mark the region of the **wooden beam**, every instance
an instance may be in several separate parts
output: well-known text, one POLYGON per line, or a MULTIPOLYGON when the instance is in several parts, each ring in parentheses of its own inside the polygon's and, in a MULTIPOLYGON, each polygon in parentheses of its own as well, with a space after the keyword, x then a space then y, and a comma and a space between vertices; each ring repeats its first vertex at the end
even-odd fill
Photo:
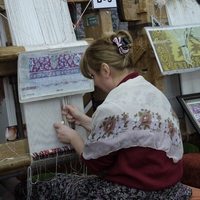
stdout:
POLYGON ((6 47, 0 47, 0 77, 5 76, 7 76, 12 75, 17 73, 17 66, 18 54, 25 51, 25 48, 21 46, 10 46, 6 47))
POLYGON ((6 11, 5 10, 4 0, 0 0, 0 12, 6 11))
POLYGON ((0 160, 4 162, 2 162, 0 164, 0 176, 12 173, 18 172, 24 170, 31 164, 31 160, 29 152, 28 142, 26 138, 25 140, 21 140, 12 142, 8 142, 4 144, 0 144, 1 152, 0 156, 0 160))
POLYGON ((0 63, 3 62, 12 61, 17 59, 19 53, 21 52, 25 52, 25 48, 22 46, 8 46, 6 47, 0 47, 0 63))

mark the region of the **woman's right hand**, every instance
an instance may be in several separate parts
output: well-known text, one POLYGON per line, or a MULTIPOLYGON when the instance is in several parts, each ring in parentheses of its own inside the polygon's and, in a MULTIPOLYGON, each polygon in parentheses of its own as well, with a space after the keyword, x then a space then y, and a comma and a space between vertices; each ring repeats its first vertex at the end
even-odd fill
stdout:
POLYGON ((62 108, 62 113, 66 118, 69 123, 74 123, 79 126, 81 126, 87 130, 89 130, 91 125, 91 118, 86 115, 75 106, 70 104, 67 104, 66 106, 62 108))
POLYGON ((70 104, 66 105, 66 106, 62 108, 62 115, 64 115, 69 123, 75 123, 77 125, 81 125, 81 120, 82 122, 81 118, 83 117, 81 117, 83 114, 76 106, 70 104))

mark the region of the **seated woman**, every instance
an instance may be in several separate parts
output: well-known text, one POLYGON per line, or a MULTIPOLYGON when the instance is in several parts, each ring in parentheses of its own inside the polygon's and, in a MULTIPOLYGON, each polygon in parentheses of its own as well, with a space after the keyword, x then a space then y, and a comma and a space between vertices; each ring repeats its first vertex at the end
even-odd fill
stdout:
MULTIPOLYGON (((116 33, 110 33, 101 38, 94 41, 86 50, 80 62, 80 67, 83 75, 94 80, 94 84, 108 94, 104 102, 99 106, 91 118, 82 113, 78 108, 73 105, 67 105, 63 107, 62 114, 66 116, 67 120, 85 128, 90 134, 85 142, 76 131, 65 125, 56 122, 54 125, 58 138, 61 142, 70 144, 74 147, 82 162, 94 173, 99 175, 86 177, 74 175, 58 175, 54 178, 43 182, 39 182, 31 186, 31 199, 58 199, 81 200, 85 199, 90 200, 111 199, 130 200, 136 199, 155 200, 164 199, 183 200, 187 200, 191 198, 192 192, 191 188, 181 183, 182 171, 182 163, 183 149, 179 121, 170 104, 165 95, 154 86, 133 70, 131 45, 133 45, 131 35, 126 31, 121 30, 116 33)), ((22 200, 26 198, 26 187, 21 184, 15 188, 22 200)))

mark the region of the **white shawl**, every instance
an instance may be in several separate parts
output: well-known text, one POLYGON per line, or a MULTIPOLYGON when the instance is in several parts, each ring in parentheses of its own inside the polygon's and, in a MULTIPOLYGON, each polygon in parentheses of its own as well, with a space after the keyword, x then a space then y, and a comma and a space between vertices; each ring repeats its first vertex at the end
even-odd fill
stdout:
POLYGON ((145 80, 141 75, 137 77, 129 80, 121 84, 110 92, 105 100, 97 109, 92 118, 92 123, 91 130, 83 150, 83 157, 86 159, 96 159, 123 148, 138 147, 147 147, 159 150, 165 151, 167 156, 172 159, 176 163, 182 158, 183 152, 183 148, 180 130, 179 127, 179 121, 170 104, 164 94, 151 84, 145 80))

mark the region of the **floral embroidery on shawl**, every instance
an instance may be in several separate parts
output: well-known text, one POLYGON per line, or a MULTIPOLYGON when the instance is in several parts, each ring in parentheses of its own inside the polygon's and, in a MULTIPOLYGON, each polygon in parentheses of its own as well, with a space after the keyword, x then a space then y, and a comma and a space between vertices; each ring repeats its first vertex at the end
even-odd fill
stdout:
MULTIPOLYGON (((164 120, 164 124, 161 120, 162 120, 161 114, 152 112, 150 110, 142 109, 141 110, 141 111, 134 115, 134 118, 132 124, 133 125, 132 130, 145 130, 149 129, 151 131, 149 132, 156 131, 160 131, 163 129, 165 134, 167 134, 170 136, 172 143, 172 145, 174 145, 179 148, 181 147, 181 135, 179 129, 177 129, 171 119, 168 119, 170 118, 164 120)), ((178 124, 178 122, 177 117, 174 111, 171 108, 172 115, 178 124)))
MULTIPOLYGON (((119 115, 115 116, 110 116, 105 118, 99 127, 99 132, 97 133, 94 132, 96 131, 91 131, 90 140, 95 140, 97 141, 102 138, 112 138, 118 135, 118 133, 123 132, 127 129, 129 120, 128 122, 127 118, 128 119, 129 118, 128 114, 125 113, 121 114, 121 118, 119 115), (93 138, 96 136, 97 139, 93 138)), ((96 128, 95 126, 94 130, 96 128)))
MULTIPOLYGON (((163 134, 161 133, 167 134, 169 135, 172 142, 172 145, 176 146, 177 148, 181 148, 181 135, 179 129, 175 127, 175 126, 171 119, 165 119, 163 123, 161 120, 163 119, 159 113, 155 113, 145 109, 141 109, 141 111, 136 114, 135 114, 133 119, 129 119, 129 115, 128 113, 124 113, 120 115, 115 116, 115 115, 107 117, 104 119, 98 128, 95 126, 93 131, 91 129, 91 133, 88 139, 91 142, 102 140, 108 138, 112 138, 116 137, 119 133, 124 133, 128 129, 129 123, 130 121, 132 126, 132 130, 148 130, 151 132, 158 132, 158 134, 163 134), (98 130, 98 132, 94 131, 94 130, 98 130)), ((174 115, 175 117, 176 119, 176 115, 174 115)))

